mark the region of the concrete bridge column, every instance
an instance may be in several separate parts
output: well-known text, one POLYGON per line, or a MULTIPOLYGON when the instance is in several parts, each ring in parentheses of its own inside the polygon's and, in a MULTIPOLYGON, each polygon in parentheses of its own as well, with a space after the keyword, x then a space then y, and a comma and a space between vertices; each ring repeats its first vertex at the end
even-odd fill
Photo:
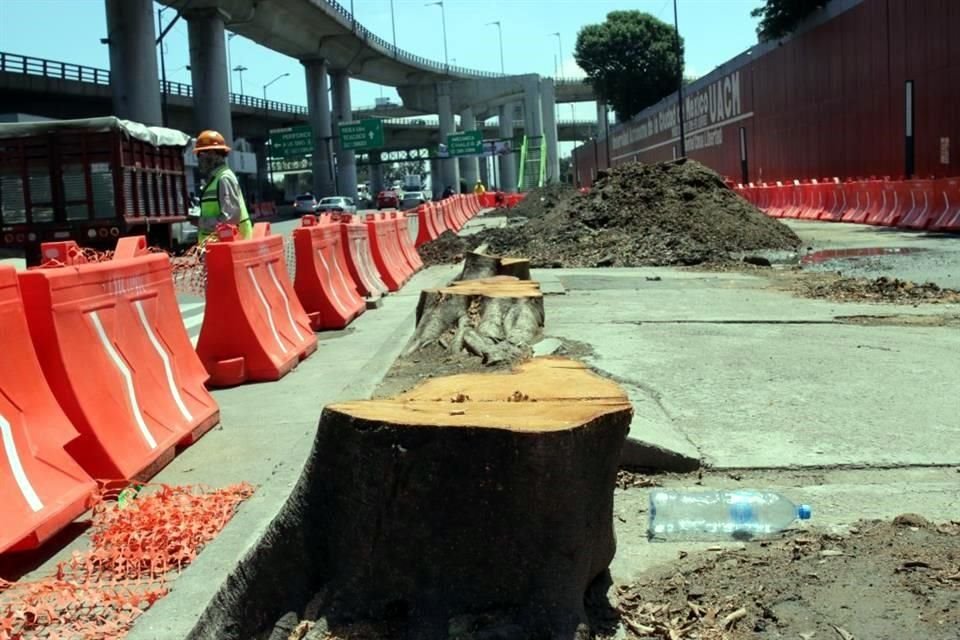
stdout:
POLYGON ((431 186, 431 191, 432 199, 436 200, 442 193, 444 188, 442 181, 440 162, 439 158, 431 158, 429 161, 429 166, 431 186))
POLYGON ((321 59, 301 60, 305 69, 309 122, 311 126, 313 138, 313 152, 312 157, 313 177, 312 189, 317 198, 336 195, 336 181, 332 153, 332 135, 330 102, 328 92, 328 72, 326 60, 321 59))
MULTIPOLYGON (((372 196, 375 200, 380 191, 384 190, 384 165, 380 163, 370 165, 370 191, 372 196)), ((371 155, 371 160, 374 160, 373 155, 371 155)))
POLYGON ((479 169, 479 179, 489 191, 491 187, 489 172, 488 160, 487 156, 482 156, 478 159, 479 169))
MULTIPOLYGON (((339 134, 335 131, 334 136, 337 158, 337 190, 339 195, 350 197, 355 199, 357 195, 357 177, 355 152, 343 150, 339 134)), ((352 118, 352 109, 349 82, 349 77, 346 71, 333 71, 331 75, 335 125, 344 122, 350 122, 352 118)))
MULTIPOLYGON (((230 146, 233 141, 233 133, 229 98, 224 25, 222 16, 215 10, 210 9, 186 13, 185 17, 188 24, 188 33, 193 96, 195 134, 203 130, 212 129, 221 133, 230 146)), ((151 50, 150 59, 154 59, 155 55, 151 50)))
POLYGON ((532 78, 524 83, 524 128, 527 139, 527 147, 528 151, 526 166, 518 168, 519 184, 524 190, 528 190, 536 186, 539 168, 534 162, 540 155, 534 155, 533 150, 542 150, 544 146, 543 141, 543 130, 542 125, 539 82, 537 78, 532 78))
POLYGON ((115 116, 149 125, 162 125, 161 97, 155 45, 154 13, 152 0, 106 0, 105 7, 108 35, 113 109, 115 116))
MULTIPOLYGON (((510 153, 499 156, 500 180, 500 190, 514 194, 517 190, 516 159, 519 153, 519 148, 510 153)), ((504 140, 512 141, 514 133, 513 126, 514 104, 507 104, 499 107, 499 137, 504 140)))
POLYGON ((607 104, 598 100, 596 104, 597 108, 597 119, 598 129, 597 138, 605 138, 609 127, 609 120, 607 104))
MULTIPOLYGON (((479 170, 477 157, 462 157, 459 161, 459 167, 461 176, 466 183, 469 190, 472 190, 478 178, 478 174, 479 170)), ((473 109, 468 107, 461 112, 461 131, 469 131, 477 128, 477 123, 473 109)))
POLYGON ((551 183, 560 182, 560 174, 557 121, 556 116, 555 88, 553 79, 545 78, 540 80, 540 94, 543 125, 547 156, 546 173, 546 182, 551 183))
MULTIPOLYGON (((451 104, 450 89, 450 84, 446 82, 437 85, 438 97, 438 111, 440 140, 442 144, 446 144, 447 136, 455 131, 455 126, 451 104)), ((455 191, 459 193, 459 169, 457 160, 453 157, 440 160, 440 167, 441 183, 438 188, 441 193, 447 186, 451 186, 455 191)))

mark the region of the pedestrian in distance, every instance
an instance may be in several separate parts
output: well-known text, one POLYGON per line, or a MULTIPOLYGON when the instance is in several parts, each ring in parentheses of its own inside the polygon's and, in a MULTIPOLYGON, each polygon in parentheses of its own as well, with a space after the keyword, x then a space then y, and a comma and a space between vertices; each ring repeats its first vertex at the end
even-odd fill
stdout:
POLYGON ((237 226, 241 239, 248 239, 252 237, 252 223, 236 176, 226 163, 230 149, 224 138, 219 132, 208 130, 203 132, 197 137, 194 149, 198 162, 199 170, 206 180, 200 199, 200 212, 198 217, 192 221, 198 228, 198 244, 202 245, 215 233, 219 224, 229 224, 237 226))
POLYGON ((482 182, 483 181, 478 180, 475 185, 474 190, 474 194, 480 196, 478 195, 483 195, 486 191, 485 187, 482 182))

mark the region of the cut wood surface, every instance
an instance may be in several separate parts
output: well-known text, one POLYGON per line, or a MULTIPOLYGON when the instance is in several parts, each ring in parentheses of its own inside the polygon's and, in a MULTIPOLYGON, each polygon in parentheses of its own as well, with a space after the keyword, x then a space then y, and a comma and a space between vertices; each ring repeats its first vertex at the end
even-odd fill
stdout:
POLYGON ((531 359, 510 373, 468 374, 434 379, 393 399, 340 403, 327 406, 319 423, 311 482, 321 488, 311 509, 321 530, 310 536, 323 569, 325 606, 344 616, 378 619, 404 611, 411 624, 444 631, 451 616, 486 611, 506 611, 529 637, 573 638, 585 619, 583 599, 590 583, 607 570, 615 550, 612 509, 618 462, 633 411, 624 392, 614 383, 597 376, 581 364, 562 358, 531 359))
POLYGON ((530 280, 530 267, 528 258, 495 256, 474 251, 465 254, 463 270, 456 280, 486 279, 500 275, 512 276, 522 280, 530 280))
POLYGON ((438 343, 455 354, 466 350, 483 359, 486 364, 515 361, 530 354, 531 347, 541 335, 544 322, 543 297, 538 283, 509 276, 497 276, 489 278, 456 281, 445 287, 422 290, 417 309, 417 328, 403 355, 408 356, 427 346, 438 343))

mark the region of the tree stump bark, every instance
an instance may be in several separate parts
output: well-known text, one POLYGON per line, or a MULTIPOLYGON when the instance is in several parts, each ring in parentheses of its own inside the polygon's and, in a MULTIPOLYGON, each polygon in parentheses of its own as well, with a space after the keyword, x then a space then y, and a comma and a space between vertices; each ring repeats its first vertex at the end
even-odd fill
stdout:
POLYGON ((329 609, 342 617, 374 620, 404 615, 411 626, 445 631, 448 618, 467 613, 506 611, 524 628, 523 638, 573 638, 578 625, 585 620, 583 598, 591 582, 606 571, 615 553, 612 508, 618 462, 633 410, 619 386, 588 371, 583 365, 560 357, 530 360, 509 374, 470 374, 434 379, 394 399, 329 404, 321 417, 314 450, 312 486, 321 487, 310 510, 320 530, 309 534, 325 583, 322 588, 329 609))
POLYGON ((543 299, 538 283, 509 276, 498 276, 492 278, 461 280, 439 289, 422 290, 417 309, 417 328, 403 355, 408 356, 429 345, 437 343, 455 353, 467 350, 482 359, 485 364, 509 362, 531 355, 531 347, 540 337, 544 323, 543 299))
POLYGON ((469 252, 465 255, 463 270, 456 280, 460 281, 467 280, 491 278, 497 276, 512 276, 522 280, 531 280, 530 272, 529 259, 525 258, 493 256, 477 252, 469 252))

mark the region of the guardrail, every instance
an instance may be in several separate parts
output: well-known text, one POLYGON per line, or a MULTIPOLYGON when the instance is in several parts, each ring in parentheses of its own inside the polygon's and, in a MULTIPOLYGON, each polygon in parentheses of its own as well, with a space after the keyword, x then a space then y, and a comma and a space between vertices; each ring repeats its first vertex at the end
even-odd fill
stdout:
MULTIPOLYGON (((67 62, 49 60, 4 52, 0 52, 0 72, 17 73, 54 79, 76 81, 108 86, 110 82, 110 71, 67 62)), ((230 100, 232 105, 289 114, 307 116, 307 107, 288 103, 273 101, 247 95, 231 93, 230 100)), ((172 96, 193 97, 192 84, 169 81, 160 81, 162 93, 172 96)))
MULTIPOLYGON (((401 118, 385 118, 381 119, 385 126, 395 126, 411 128, 437 128, 439 125, 438 118, 434 117, 420 118, 414 117, 413 119, 401 118)), ((557 121, 557 127, 584 126, 597 125, 597 121, 588 119, 577 120, 575 119, 562 119, 557 121)), ((524 120, 514 120, 514 129, 522 129, 524 126, 524 120)), ((484 124, 481 128, 496 128, 498 124, 484 124)))

